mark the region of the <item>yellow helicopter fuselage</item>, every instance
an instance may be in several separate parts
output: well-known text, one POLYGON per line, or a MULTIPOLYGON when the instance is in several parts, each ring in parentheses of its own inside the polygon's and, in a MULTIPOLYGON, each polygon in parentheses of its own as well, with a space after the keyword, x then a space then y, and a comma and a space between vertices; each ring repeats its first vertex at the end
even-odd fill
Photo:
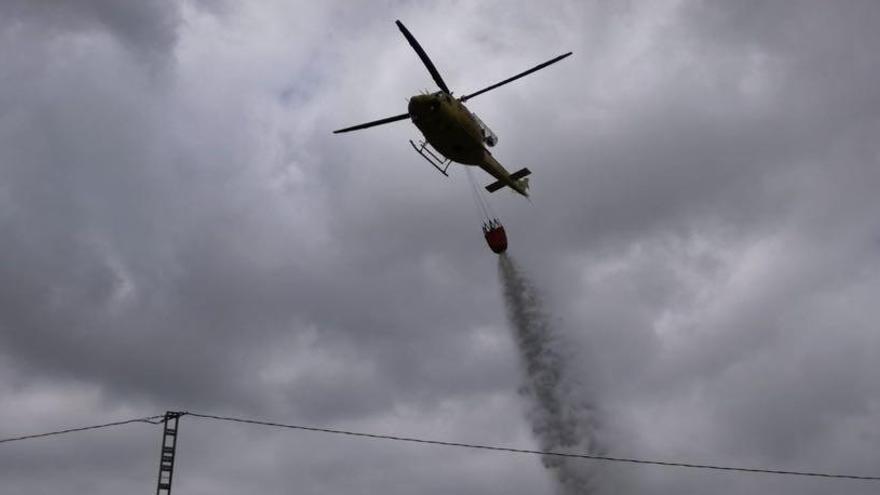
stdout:
POLYGON ((485 146, 485 136, 484 131, 477 119, 459 100, 444 92, 430 94, 410 97, 408 108, 409 116, 425 137, 426 141, 445 157, 460 164, 478 166, 502 183, 527 197, 527 182, 512 178, 509 172, 496 160, 485 146))
POLYGON ((482 163, 485 151, 482 132, 479 126, 465 106, 456 99, 442 94, 419 95, 410 98, 408 108, 411 119, 423 134, 428 142, 438 151, 448 158, 458 163, 469 165, 478 165, 482 163))

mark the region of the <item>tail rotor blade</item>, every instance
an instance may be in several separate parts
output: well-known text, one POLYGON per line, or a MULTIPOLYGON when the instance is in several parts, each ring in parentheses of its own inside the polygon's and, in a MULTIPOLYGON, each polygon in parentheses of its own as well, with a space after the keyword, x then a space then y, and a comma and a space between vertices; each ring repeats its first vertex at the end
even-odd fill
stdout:
POLYGON ((438 87, 445 92, 451 94, 451 92, 443 80, 438 71, 424 50, 418 42, 405 26, 398 20, 395 22, 409 43, 416 52, 430 73, 438 87))
POLYGON ((468 95, 463 96, 458 100, 464 102, 471 98, 489 91, 511 82, 544 68, 565 58, 573 54, 572 52, 568 52, 538 65, 514 76, 475 92, 468 95))
POLYGON ((334 134, 342 133, 347 132, 358 130, 389 123, 409 118, 408 112, 403 114, 399 115, 382 119, 361 124, 337 130, 333 131, 334 134))

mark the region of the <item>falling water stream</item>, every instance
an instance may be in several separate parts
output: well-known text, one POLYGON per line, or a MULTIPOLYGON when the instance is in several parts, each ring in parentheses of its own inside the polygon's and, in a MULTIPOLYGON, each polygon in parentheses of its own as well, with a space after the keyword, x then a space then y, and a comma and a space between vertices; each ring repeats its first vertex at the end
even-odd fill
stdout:
MULTIPOLYGON (((597 426, 595 409, 589 397, 571 374, 571 355, 562 335, 553 326, 543 308, 541 300, 534 286, 510 256, 503 253, 499 258, 499 271, 508 317, 520 355, 524 382, 519 392, 528 401, 527 416, 536 439, 542 451, 589 453, 600 453, 595 434, 597 426)), ((563 495, 599 494, 598 465, 591 461, 553 456, 544 456, 542 460, 545 467, 552 472, 559 485, 559 493, 563 495)))

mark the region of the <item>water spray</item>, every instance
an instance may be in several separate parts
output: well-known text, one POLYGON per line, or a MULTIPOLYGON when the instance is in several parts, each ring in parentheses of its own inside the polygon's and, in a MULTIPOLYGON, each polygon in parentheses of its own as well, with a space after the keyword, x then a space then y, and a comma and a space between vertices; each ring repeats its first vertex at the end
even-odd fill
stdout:
MULTIPOLYGON (((570 360, 561 336, 551 324, 544 310, 538 292, 509 255, 500 254, 498 269, 508 316, 524 370, 524 381, 519 393, 529 401, 527 416, 542 451, 600 453, 595 437, 596 414, 589 400, 583 397, 571 375, 570 360)), ((559 483, 560 493, 564 495, 585 495, 598 493, 598 480, 594 465, 559 457, 545 456, 542 460, 545 467, 552 472, 559 483)))

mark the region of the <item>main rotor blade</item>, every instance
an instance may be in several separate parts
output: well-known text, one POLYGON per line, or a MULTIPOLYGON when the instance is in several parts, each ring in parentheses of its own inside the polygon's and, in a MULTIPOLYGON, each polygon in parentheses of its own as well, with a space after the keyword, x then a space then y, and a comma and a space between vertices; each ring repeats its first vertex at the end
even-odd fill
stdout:
POLYGON ((471 94, 460 97, 459 100, 464 102, 471 98, 479 95, 530 74, 538 70, 542 69, 567 57, 573 54, 571 51, 536 66, 521 73, 471 94))
POLYGON ((341 133, 353 131, 371 127, 385 124, 409 118, 408 112, 403 114, 399 115, 365 123, 341 129, 333 131, 333 133, 341 133))
POLYGON ((397 25, 410 44, 416 52, 432 76, 438 87, 447 93, 451 93, 434 65, 426 53, 418 42, 404 25, 399 20, 395 20, 397 25))

